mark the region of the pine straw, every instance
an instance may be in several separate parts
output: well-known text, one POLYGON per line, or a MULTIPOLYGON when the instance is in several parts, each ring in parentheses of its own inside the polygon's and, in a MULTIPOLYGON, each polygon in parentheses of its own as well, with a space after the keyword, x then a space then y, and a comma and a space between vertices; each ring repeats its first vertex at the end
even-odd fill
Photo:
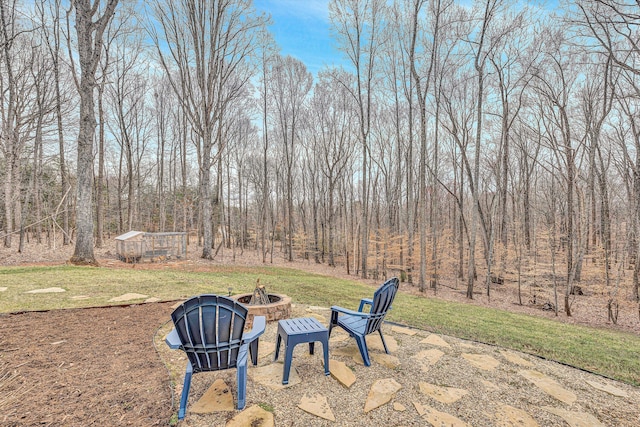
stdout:
POLYGON ((0 343, 0 371, 0 389, 2 392, 0 395, 0 414, 7 416, 12 414, 14 404, 21 399, 31 391, 33 387, 27 387, 17 369, 21 366, 10 367, 9 364, 1 359, 1 353, 10 351, 14 351, 17 349, 6 349, 4 343, 0 343))

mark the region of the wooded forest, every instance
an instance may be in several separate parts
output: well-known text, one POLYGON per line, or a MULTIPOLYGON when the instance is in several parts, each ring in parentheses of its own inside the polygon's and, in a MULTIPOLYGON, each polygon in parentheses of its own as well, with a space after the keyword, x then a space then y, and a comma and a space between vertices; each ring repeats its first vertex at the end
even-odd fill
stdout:
POLYGON ((267 264, 275 256, 325 263, 362 277, 381 278, 396 274, 422 291, 437 288, 445 274, 463 282, 469 299, 479 286, 486 293, 510 271, 524 287, 535 271, 548 271, 558 313, 558 301, 571 316, 569 298, 587 263, 599 269, 614 324, 619 299, 639 299, 640 165, 640 0, 561 0, 555 9, 541 2, 509 0, 330 0, 328 6, 332 37, 342 56, 314 76, 298 58, 282 55, 269 30, 271 17, 256 10, 251 0, 0 0, 1 192, 0 232, 4 246, 20 251, 28 243, 75 245, 74 264, 95 263, 93 249, 129 230, 187 232, 203 258, 214 259, 222 251, 256 251, 267 264))

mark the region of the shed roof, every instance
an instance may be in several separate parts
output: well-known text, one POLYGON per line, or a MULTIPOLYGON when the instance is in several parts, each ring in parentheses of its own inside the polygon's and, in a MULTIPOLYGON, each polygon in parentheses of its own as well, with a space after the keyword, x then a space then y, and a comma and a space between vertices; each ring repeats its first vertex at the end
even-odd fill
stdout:
POLYGON ((133 237, 138 236, 142 234, 144 234, 144 232, 138 231, 133 231, 133 230, 116 237, 115 240, 127 240, 133 237))

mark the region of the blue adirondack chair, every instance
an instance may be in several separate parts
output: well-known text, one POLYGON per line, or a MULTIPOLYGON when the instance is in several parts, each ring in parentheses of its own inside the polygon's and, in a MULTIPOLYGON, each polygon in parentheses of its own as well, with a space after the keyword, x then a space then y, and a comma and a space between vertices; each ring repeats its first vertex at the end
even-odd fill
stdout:
POLYGON ((166 341, 170 348, 186 351, 188 359, 178 418, 183 419, 185 415, 190 386, 193 373, 237 368, 237 409, 243 409, 245 405, 247 372, 247 352, 251 353, 252 364, 257 365, 259 336, 264 332, 266 324, 265 316, 254 316, 252 331, 244 333, 245 320, 248 310, 241 304, 227 297, 210 294, 206 294, 190 298, 174 310, 171 316, 175 327, 167 336, 166 341))
POLYGON ((374 294, 372 299, 362 299, 359 306, 358 311, 349 310, 338 306, 332 306, 331 318, 329 328, 329 337, 334 326, 338 326, 344 329, 350 336, 355 338, 365 365, 370 366, 370 361, 365 336, 377 331, 379 333, 386 353, 389 353, 381 329, 382 323, 393 302, 399 286, 399 280, 396 278, 391 278, 379 287, 374 294), (366 305, 370 307, 369 312, 364 311, 366 305))

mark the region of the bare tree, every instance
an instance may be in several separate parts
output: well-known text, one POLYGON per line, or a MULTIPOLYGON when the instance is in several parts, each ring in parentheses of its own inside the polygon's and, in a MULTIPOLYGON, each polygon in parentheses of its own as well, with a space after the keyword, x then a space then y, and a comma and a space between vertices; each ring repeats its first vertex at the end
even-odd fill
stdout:
POLYGON ((125 228, 130 230, 134 227, 136 208, 136 201, 140 197, 136 194, 137 186, 141 185, 138 178, 140 171, 140 160, 145 150, 145 133, 148 127, 148 115, 145 103, 149 90, 147 84, 148 76, 142 73, 141 48, 141 40, 131 37, 123 37, 116 39, 112 48, 112 81, 108 86, 108 100, 111 108, 113 120, 109 122, 110 131, 114 136, 120 148, 120 152, 124 159, 126 170, 125 181, 127 185, 125 193, 127 202, 126 210, 127 214, 125 228))
POLYGON ((503 15, 502 24, 492 32, 492 36, 497 36, 498 40, 494 49, 489 52, 488 59, 494 71, 493 79, 489 81, 496 87, 500 101, 500 108, 497 114, 500 119, 500 142, 497 156, 499 165, 496 169, 496 178, 498 193, 498 217, 497 232, 501 247, 501 257, 498 275, 499 279, 503 280, 501 275, 505 268, 506 258, 509 238, 508 225, 508 195, 510 186, 509 182, 512 138, 511 131, 520 113, 531 76, 530 69, 538 54, 531 46, 531 38, 528 33, 526 23, 534 20, 531 12, 525 7, 518 11, 506 10, 503 15))
POLYGON ((0 111, 1 128, 0 145, 4 160, 3 174, 5 232, 4 237, 4 247, 12 247, 12 235, 21 223, 22 212, 20 198, 21 181, 25 147, 34 123, 34 98, 30 95, 34 88, 34 80, 31 69, 35 59, 35 54, 26 36, 32 29, 23 27, 18 19, 19 10, 15 1, 0 1, 0 92, 1 102, 0 111))
POLYGON ((475 38, 471 43, 473 51, 473 65, 476 72, 478 89, 476 109, 475 139, 474 143, 475 147, 473 172, 469 175, 474 207, 472 214, 469 247, 469 262, 467 282, 467 298, 473 299, 473 291, 475 276, 475 257, 478 222, 482 221, 484 228, 485 258, 487 262, 487 295, 489 291, 491 259, 492 254, 489 248, 489 237, 480 204, 480 164, 483 124, 485 90, 484 89, 487 57, 494 46, 491 42, 497 42, 495 38, 489 39, 491 26, 497 17, 498 12, 502 4, 502 0, 484 0, 483 5, 483 13, 480 19, 480 27, 475 38))
POLYGON ((14 223, 13 212, 14 187, 13 183, 16 172, 16 150, 18 142, 16 128, 16 103, 17 95, 14 71, 14 49, 16 34, 15 0, 12 5, 1 0, 0 5, 0 23, 2 27, 0 31, 0 45, 2 49, 1 64, 3 68, 0 82, 2 90, 2 148, 5 161, 4 184, 4 195, 6 232, 4 239, 4 247, 11 247, 14 223))
POLYGON ((322 165, 320 169, 327 183, 326 194, 326 201, 328 236, 327 248, 328 252, 328 263, 332 268, 335 264, 336 218, 338 214, 336 207, 337 191, 339 185, 351 160, 354 149, 353 139, 357 136, 353 134, 353 126, 356 119, 354 115, 353 100, 349 93, 341 83, 347 79, 340 70, 333 69, 320 73, 313 92, 311 107, 315 125, 312 129, 312 138, 314 142, 315 153, 322 165))
MULTIPOLYGON (((442 0, 434 0, 428 14, 433 16, 432 28, 428 30, 428 37, 419 37, 419 28, 418 24, 421 20, 421 10, 425 4, 425 0, 414 0, 412 6, 411 23, 412 21, 411 42, 409 61, 411 69, 411 74, 415 88, 420 114, 420 140, 418 184, 419 188, 418 202, 420 245, 420 266, 419 289, 424 292, 426 281, 426 250, 427 242, 426 229, 427 221, 426 212, 427 184, 426 180, 427 168, 427 100, 431 87, 434 66, 439 52, 440 27, 443 11, 449 4, 442 5, 442 0), (424 64, 418 64, 417 53, 427 56, 424 64), (433 41, 428 45, 425 39, 433 41), (420 67, 425 69, 419 71, 420 67)), ((434 193, 431 197, 438 197, 434 193)))
POLYGON ((48 1, 42 0, 35 4, 42 23, 43 40, 47 47, 51 60, 51 65, 54 79, 53 83, 55 94, 55 111, 58 142, 59 163, 61 187, 62 221, 63 245, 69 245, 71 241, 70 226, 69 221, 71 206, 69 175, 66 163, 63 116, 65 112, 64 105, 68 100, 63 91, 61 73, 62 46, 61 37, 62 29, 61 8, 61 0, 48 1), (49 6, 45 10, 45 4, 49 6))
POLYGON ((383 44, 381 39, 383 10, 385 4, 384 0, 333 0, 329 5, 330 17, 342 51, 346 54, 354 68, 356 77, 355 86, 350 88, 352 95, 356 101, 358 110, 360 141, 362 146, 361 199, 361 218, 360 222, 361 250, 361 278, 367 278, 368 274, 367 264, 369 241, 369 196, 370 192, 369 177, 369 135, 371 128, 372 108, 374 93, 373 87, 376 75, 376 63, 383 44))
POLYGON ((94 231, 92 194, 93 190, 93 144, 96 126, 96 121, 94 107, 94 91, 96 87, 96 80, 95 76, 102 52, 104 31, 114 15, 118 0, 107 0, 105 4, 98 0, 72 0, 71 4, 75 13, 75 25, 77 37, 77 50, 80 73, 79 79, 74 71, 74 80, 80 96, 80 123, 77 144, 77 196, 76 217, 77 235, 75 249, 70 262, 77 264, 96 264, 94 253, 94 231))
POLYGON ((392 204, 389 221, 397 234, 401 236, 398 260, 403 272, 400 279, 413 285, 414 244, 417 208, 416 204, 414 154, 414 84, 411 76, 410 55, 412 36, 411 3, 394 2, 387 12, 386 40, 390 40, 385 46, 383 58, 387 84, 388 97, 393 100, 393 104, 391 117, 395 131, 394 142, 397 158, 393 166, 396 172, 396 187, 392 192, 392 204))
POLYGON ((199 162, 199 194, 202 218, 203 249, 202 258, 212 259, 213 233, 212 221, 211 168, 220 158, 225 142, 219 139, 225 106, 238 95, 239 91, 246 82, 246 77, 238 80, 236 74, 256 48, 252 39, 266 22, 265 18, 254 11, 250 0, 225 0, 214 2, 203 0, 192 0, 170 1, 156 0, 153 5, 153 15, 159 22, 158 26, 150 23, 149 28, 155 43, 160 61, 188 119, 191 127, 197 137, 196 145, 199 162))
POLYGON ((276 56, 273 63, 271 78, 271 93, 273 98, 277 135, 281 138, 282 146, 282 152, 284 156, 286 205, 285 214, 287 248, 286 253, 288 261, 293 261, 294 257, 293 239, 295 234, 294 221, 294 182, 298 156, 297 152, 298 136, 303 105, 312 86, 313 79, 302 62, 289 56, 284 57, 276 56))
MULTIPOLYGON (((569 21, 579 27, 581 34, 594 41, 599 48, 603 50, 607 63, 607 69, 616 68, 621 76, 617 89, 621 92, 618 97, 621 101, 621 110, 626 112, 632 100, 640 97, 640 42, 640 14, 639 10, 640 4, 637 0, 597 0, 591 1, 581 0, 576 3, 576 10, 569 21)), ((633 293, 636 300, 640 302, 640 237, 640 210, 635 209, 634 224, 635 247, 633 252, 635 255, 633 281, 633 293)), ((634 203, 640 207, 640 181, 637 167, 640 162, 630 159, 630 165, 635 165, 636 187, 634 203)), ((637 132, 634 128, 632 138, 635 144, 637 132)), ((635 124, 634 116, 623 113, 635 124)), ((602 106, 609 105, 606 98, 602 106)), ((622 148, 625 153, 627 148, 622 148)), ((610 248, 610 244, 604 244, 610 248)), ((592 136, 597 134, 591 132, 592 136)))
MULTIPOLYGON (((116 69, 116 84, 110 81, 113 75, 112 62, 119 63, 117 69, 124 69, 122 54, 111 55, 112 46, 120 38, 129 36, 130 30, 126 28, 133 13, 131 10, 126 9, 121 11, 119 18, 111 20, 105 31, 102 57, 98 68, 100 73, 97 79, 98 134, 97 153, 97 174, 95 187, 96 211, 96 247, 101 248, 103 244, 105 215, 105 195, 108 200, 108 194, 105 194, 106 186, 105 173, 106 129, 112 123, 107 116, 105 108, 107 88, 123 86, 122 78, 118 78, 116 69)), ((136 59, 139 55, 140 47, 136 43, 134 38, 132 54, 136 59)), ((122 210, 119 214, 119 232, 123 231, 122 210)), ((119 185, 118 198, 118 206, 121 206, 121 193, 119 185)), ((119 40, 121 52, 125 40, 119 40)), ((115 122, 119 122, 118 115, 114 113, 115 122)), ((123 5, 126 7, 131 5, 123 5)), ((118 178, 121 178, 119 173, 118 178)))
POLYGON ((260 70, 261 74, 259 90, 260 96, 260 106, 262 117, 262 139, 261 152, 262 156, 261 173, 261 177, 260 196, 261 200, 260 217, 260 239, 262 258, 262 262, 265 263, 268 250, 266 239, 268 234, 268 221, 267 223, 269 209, 270 191, 268 175, 268 155, 270 143, 269 138, 269 126, 268 122, 269 116, 269 97, 268 80, 269 70, 272 65, 272 59, 275 52, 275 47, 273 39, 266 32, 262 32, 260 39, 260 70))
POLYGON ((166 158, 167 154, 171 155, 174 151, 171 149, 176 145, 170 136, 171 124, 171 95, 170 90, 165 79, 159 79, 155 81, 153 94, 154 102, 154 115, 156 131, 157 149, 156 161, 157 165, 157 171, 156 186, 159 220, 158 228, 162 232, 167 231, 167 197, 175 193, 177 189, 172 180, 167 178, 171 176, 171 165, 176 159, 172 157, 166 158))
POLYGON ((566 200, 566 269, 566 285, 564 299, 566 316, 571 316, 570 296, 572 292, 576 269, 575 242, 577 238, 575 218, 576 212, 575 204, 576 186, 576 160, 575 137, 572 132, 571 109, 571 102, 577 76, 573 67, 574 65, 566 48, 562 34, 557 30, 548 29, 543 35, 545 42, 545 56, 542 63, 535 71, 535 89, 542 98, 541 113, 545 122, 544 126, 549 145, 562 162, 567 195, 566 200))

